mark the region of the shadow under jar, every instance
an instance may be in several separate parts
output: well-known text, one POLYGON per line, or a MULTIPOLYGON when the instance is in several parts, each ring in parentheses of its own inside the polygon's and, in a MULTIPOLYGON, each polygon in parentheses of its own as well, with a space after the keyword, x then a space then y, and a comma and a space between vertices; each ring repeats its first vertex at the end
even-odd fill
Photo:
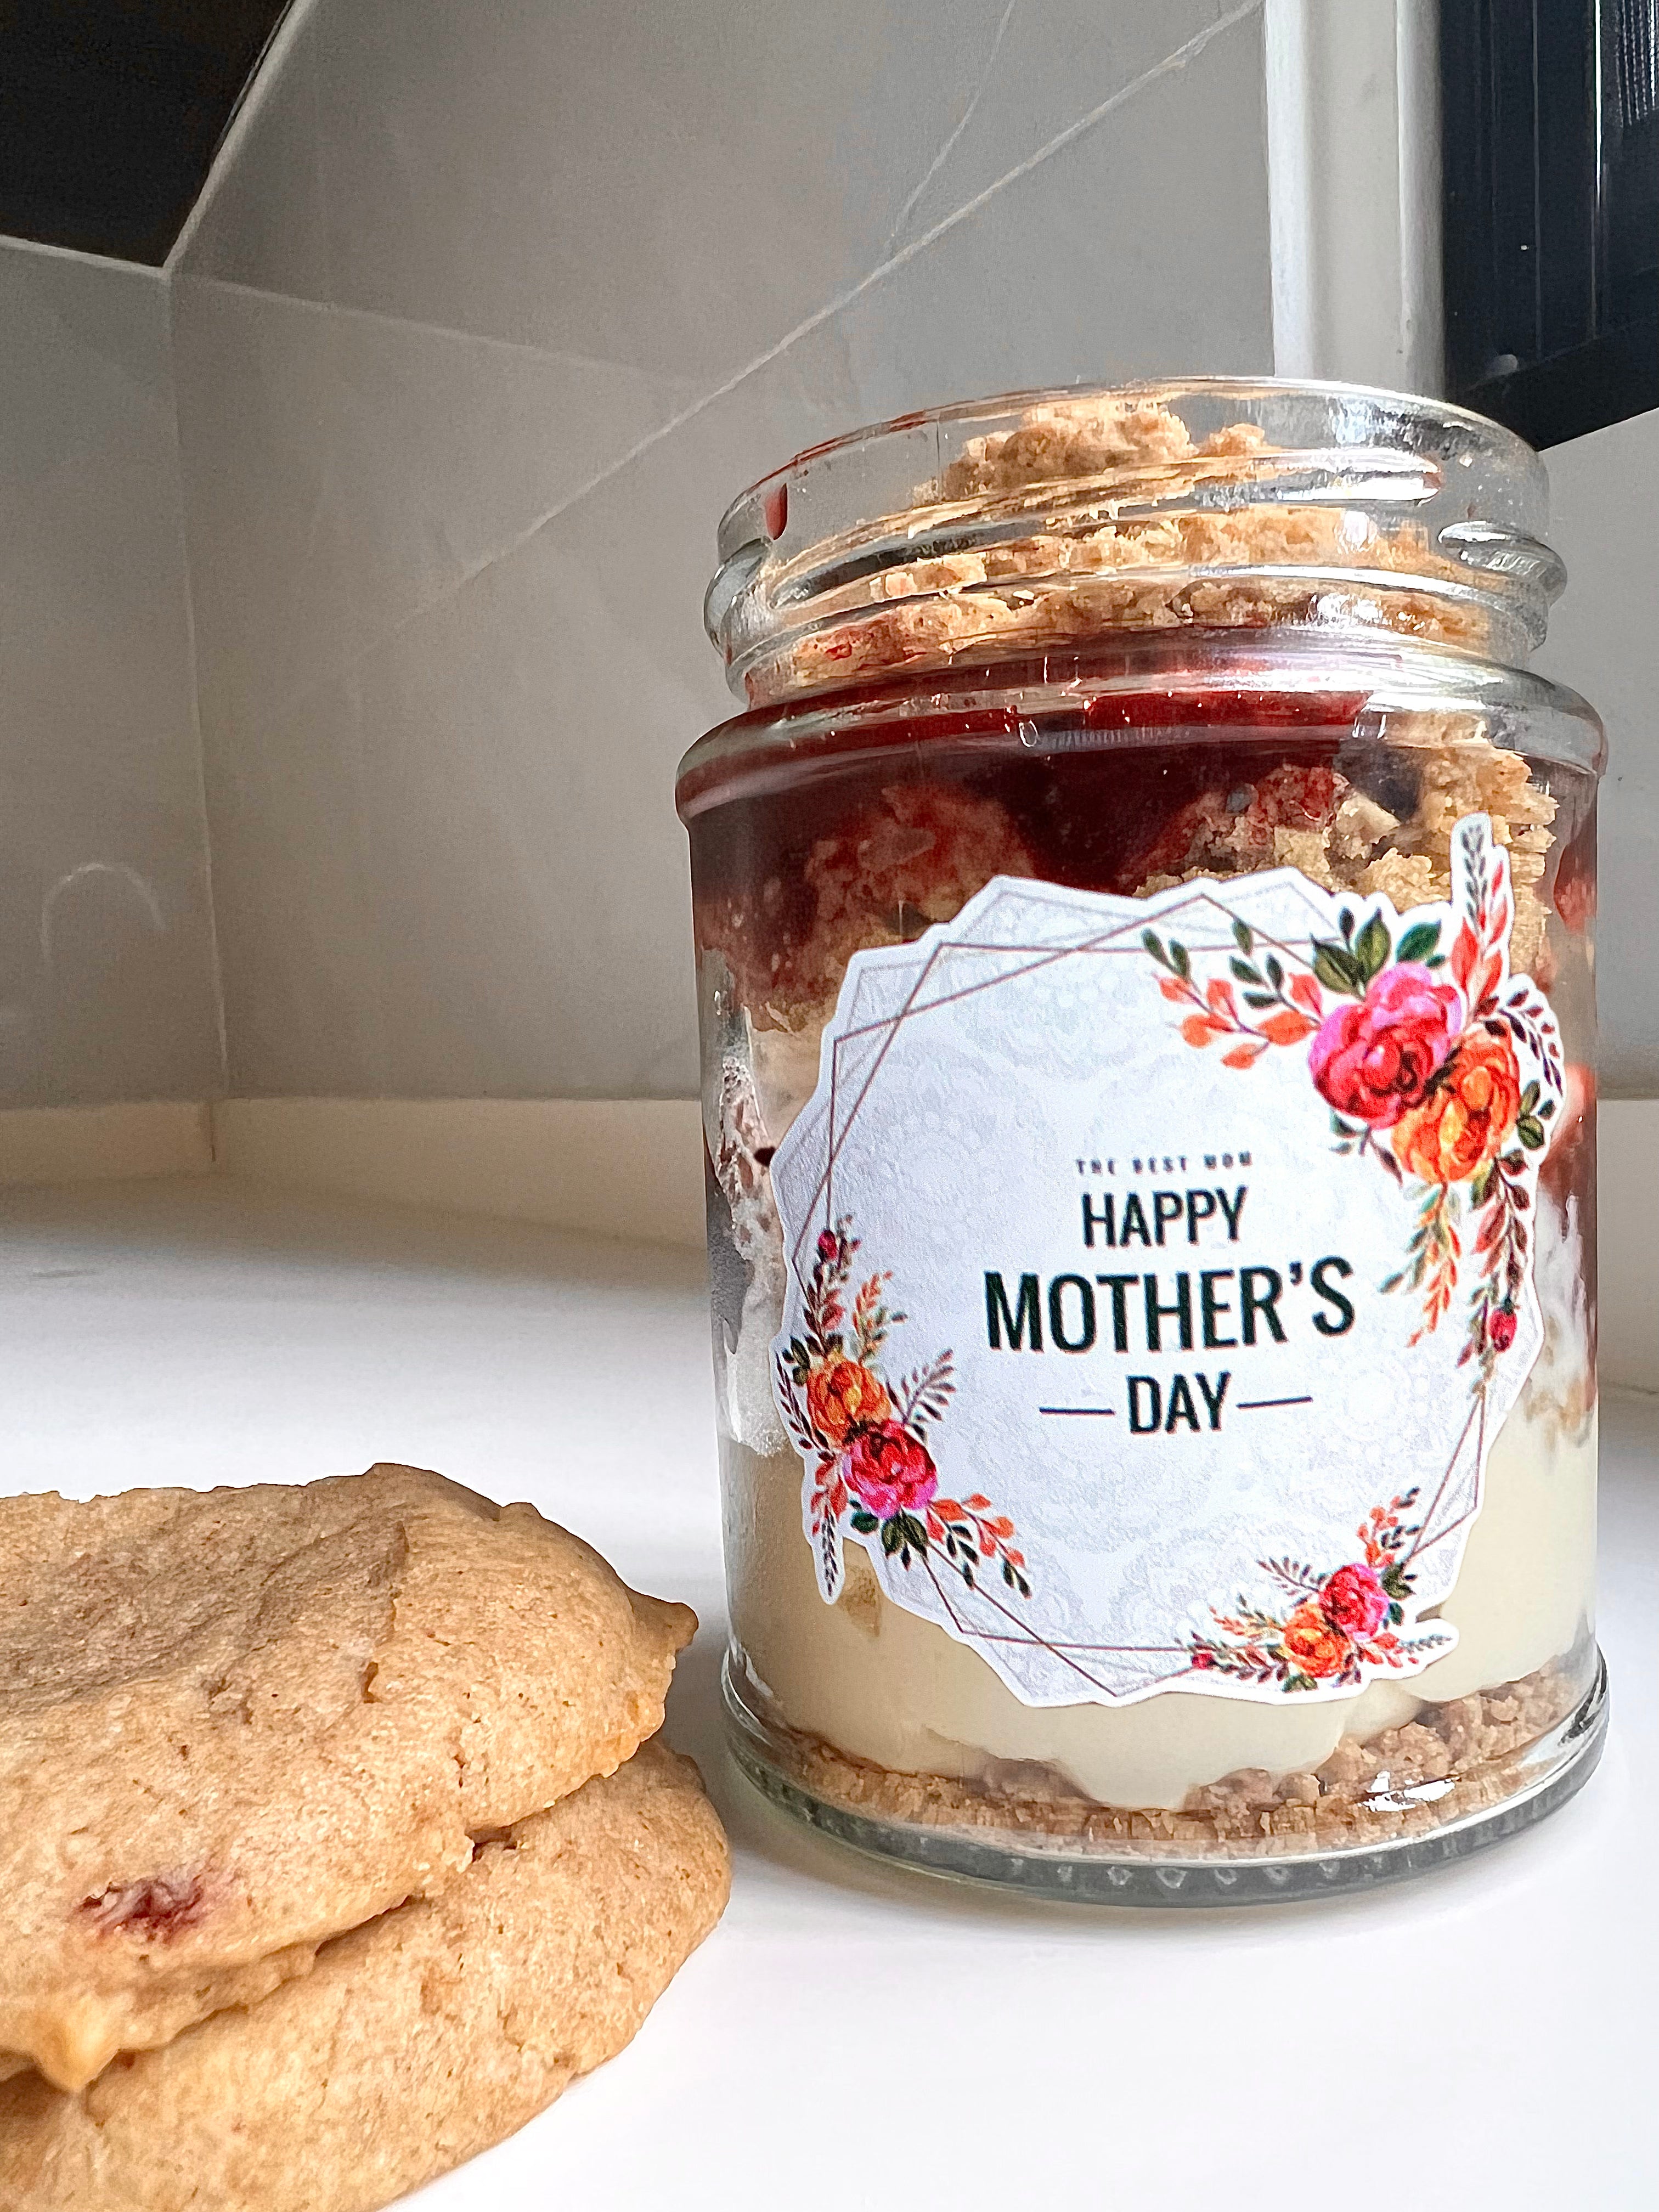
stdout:
POLYGON ((747 709, 690 750, 677 784, 692 852, 731 1644, 725 1686, 738 1758, 771 1796, 842 1838, 913 1865, 1073 1899, 1163 1905, 1317 1895, 1444 1863, 1530 1823, 1583 1784, 1601 1747, 1606 1687, 1592 1631, 1595 1479, 1593 811, 1602 732, 1585 703, 1524 670, 1564 577, 1545 544, 1542 465, 1513 435, 1453 407, 1353 387, 1206 380, 999 399, 911 416, 809 452, 740 497, 723 520, 708 623, 747 709))

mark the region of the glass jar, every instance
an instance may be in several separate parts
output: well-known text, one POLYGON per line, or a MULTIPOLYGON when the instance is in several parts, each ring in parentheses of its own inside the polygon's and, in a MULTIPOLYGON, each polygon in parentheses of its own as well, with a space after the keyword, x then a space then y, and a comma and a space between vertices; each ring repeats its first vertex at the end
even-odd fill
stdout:
POLYGON ((692 854, 731 1644, 725 1685, 738 1759, 774 1798, 843 1839, 918 1866, 1071 1898, 1158 1904, 1319 1895, 1447 1861, 1531 1822, 1582 1784, 1600 1751, 1606 1690, 1591 1627, 1595 1487, 1593 815, 1602 732, 1585 703, 1524 670, 1564 574, 1542 542, 1543 468, 1511 434, 1451 406, 1351 387, 1211 380, 1000 399, 913 416, 808 452, 739 498, 723 520, 707 620, 747 710, 691 748, 677 783, 692 854))

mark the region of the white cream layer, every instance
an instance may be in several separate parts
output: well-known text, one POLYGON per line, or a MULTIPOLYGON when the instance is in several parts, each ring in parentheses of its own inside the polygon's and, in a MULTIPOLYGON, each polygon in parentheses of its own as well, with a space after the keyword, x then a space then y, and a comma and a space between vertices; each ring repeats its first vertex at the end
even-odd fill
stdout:
POLYGON ((1190 1790, 1248 1767, 1274 1774, 1318 1768, 1346 1734, 1368 1737, 1411 1717, 1423 1702, 1453 1698, 1519 1679, 1571 1650, 1591 1613, 1596 1454, 1594 1416, 1569 1436, 1546 1405, 1528 1417, 1524 1400, 1492 1447, 1483 1506, 1443 1617, 1458 1629, 1457 1646, 1406 1685, 1378 1681, 1349 1701, 1267 1705, 1174 1692, 1115 1710, 1095 1705, 1034 1709, 1021 1703, 982 1660, 940 1629, 889 1602, 854 1547, 847 1590, 834 1607, 820 1598, 801 1522, 801 1463, 788 1451, 763 1459, 737 1444, 726 1443, 728 1569, 735 1632, 752 1668, 787 1723, 880 1766, 974 1779, 1000 1761, 1036 1761, 1054 1769, 1085 1796, 1122 1808, 1179 1808, 1190 1790))
MULTIPOLYGON (((1422 1706, 1515 1681, 1573 1649, 1593 1613, 1596 1455, 1583 1275, 1583 1244, 1573 1204, 1564 1212, 1540 1194, 1535 1283, 1546 1322, 1546 1344, 1522 1396, 1489 1453, 1483 1504, 1443 1618, 1459 1630, 1455 1649, 1406 1683, 1376 1682, 1352 1699, 1262 1704, 1172 1692, 1131 1706, 1025 1706, 972 1650, 885 1599, 859 1547, 848 1544, 847 1588, 833 1607, 821 1599, 801 1519, 801 1462, 786 1444, 771 1395, 770 1340, 779 1324, 780 1291, 771 1272, 756 1268, 738 1342, 722 1364, 722 1434, 728 1579, 735 1632, 753 1671, 786 1723, 855 1756, 900 1771, 975 1779, 1002 1762, 1037 1762, 1054 1769, 1085 1795, 1118 1807, 1178 1808, 1190 1790, 1248 1767, 1281 1774, 1318 1768, 1345 1735, 1367 1738, 1410 1718, 1422 1706)), ((757 1098, 769 1129, 787 1128, 811 1092, 819 1066, 817 1039, 756 1031, 751 1039, 757 1098)))

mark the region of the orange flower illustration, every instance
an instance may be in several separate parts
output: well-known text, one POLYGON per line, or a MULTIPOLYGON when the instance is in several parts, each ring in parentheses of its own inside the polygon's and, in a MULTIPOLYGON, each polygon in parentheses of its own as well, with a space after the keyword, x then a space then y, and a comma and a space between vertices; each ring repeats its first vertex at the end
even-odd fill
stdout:
POLYGON ((956 1389, 953 1354, 945 1350, 889 1387, 878 1366, 890 1331, 907 1319, 886 1303, 890 1271, 877 1271, 853 1289, 853 1260, 860 1247, 847 1214, 824 1225, 817 1237, 810 1274, 801 1286, 800 1332, 775 1352, 777 1403, 805 1467, 802 1523, 813 1548, 817 1586, 826 1602, 835 1603, 844 1583, 843 1524, 880 1559, 907 1573, 914 1565, 933 1576, 935 1560, 975 1592, 983 1574, 998 1573, 1006 1589, 1029 1601, 1033 1590, 1023 1553, 1014 1547, 1015 1524, 976 1489, 961 1499, 939 1495, 939 1471, 926 1439, 932 1426, 944 1419, 956 1389))
POLYGON ((1316 1691, 1324 1685, 1358 1686, 1369 1669, 1397 1671, 1414 1666, 1426 1651, 1446 1644, 1445 1632, 1415 1624, 1402 1636, 1413 1595, 1412 1539, 1421 1534, 1422 1523, 1404 1519, 1420 1494, 1414 1487, 1372 1509, 1356 1530, 1364 1558, 1352 1559, 1325 1575, 1287 1556, 1257 1560, 1267 1580, 1296 1601, 1286 1614, 1241 1595, 1233 1611, 1212 1606, 1213 1632, 1194 1636, 1187 1647, 1192 1670, 1264 1686, 1278 1684, 1291 1694, 1316 1691))
POLYGON ((1352 1639, 1328 1620, 1317 1601, 1297 1605, 1286 1620, 1281 1641, 1285 1655, 1301 1672, 1317 1680, 1344 1674, 1354 1653, 1352 1639))
POLYGON ((1375 1159, 1409 1193, 1415 1214, 1403 1265, 1380 1286, 1419 1297, 1423 1323, 1408 1341, 1419 1344, 1444 1320, 1460 1282, 1472 1276, 1460 1364, 1477 1360, 1483 1386, 1520 1335, 1532 1186, 1567 1093, 1559 1030, 1536 982, 1508 965, 1515 905, 1506 853, 1494 844, 1490 817, 1474 814, 1458 822, 1453 836, 1450 920, 1438 902, 1394 915, 1382 900, 1367 914, 1339 903, 1330 938, 1309 937, 1307 951, 1267 939, 1235 912, 1225 977, 1212 971, 1218 947, 1194 947, 1148 927, 1140 935, 1164 1000, 1183 1010, 1179 1033, 1195 1049, 1219 1042, 1222 1066, 1247 1072, 1278 1047, 1307 1046, 1307 1065, 1316 1089, 1329 1106, 1337 1153, 1375 1159))
POLYGON ((842 1446, 854 1429, 886 1422, 892 1411, 887 1389, 866 1365, 838 1352, 810 1371, 805 1385, 809 1413, 817 1431, 830 1444, 842 1446))
POLYGON ((1515 1050, 1507 1033, 1484 1026, 1466 1031, 1437 1081, 1423 1101, 1402 1114, 1392 1133, 1392 1147, 1402 1167, 1425 1182, 1447 1186, 1467 1180, 1498 1153, 1521 1115, 1522 1084, 1515 1050))

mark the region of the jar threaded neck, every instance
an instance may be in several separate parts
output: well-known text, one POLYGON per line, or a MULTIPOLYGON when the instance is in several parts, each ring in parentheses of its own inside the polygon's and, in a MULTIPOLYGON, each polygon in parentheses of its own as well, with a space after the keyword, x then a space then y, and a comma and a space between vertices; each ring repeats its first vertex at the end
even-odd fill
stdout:
POLYGON ((1518 663, 1539 643, 1565 572, 1541 538, 1548 497, 1542 463, 1517 437, 1484 419, 1442 403, 1356 387, 1218 378, 1008 397, 911 415, 809 450, 743 494, 725 516, 704 617, 738 696, 759 705, 889 676, 1080 644, 1112 633, 1198 628, 1392 632, 1518 663))

